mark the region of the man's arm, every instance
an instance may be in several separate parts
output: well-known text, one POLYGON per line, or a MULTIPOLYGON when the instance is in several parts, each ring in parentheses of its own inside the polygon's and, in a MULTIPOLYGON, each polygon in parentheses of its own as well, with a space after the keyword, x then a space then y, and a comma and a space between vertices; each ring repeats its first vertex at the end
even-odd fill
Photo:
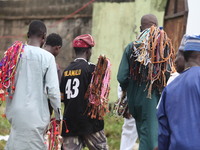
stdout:
POLYGON ((57 67, 57 71, 59 83, 60 85, 61 79, 61 73, 60 66, 57 64, 56 63, 57 67))
POLYGON ((66 82, 65 84, 64 73, 66 71, 64 71, 61 78, 60 87, 61 98, 61 102, 64 102, 65 86, 66 82))
POLYGON ((165 91, 163 91, 160 103, 157 114, 159 127, 158 130, 158 149, 161 150, 167 150, 169 149, 170 137, 170 130, 167 115, 166 117, 165 107, 166 89, 163 90, 165 91))
POLYGON ((55 59, 52 55, 52 58, 50 60, 48 69, 46 73, 45 80, 45 87, 47 91, 48 98, 50 101, 51 106, 53 107, 56 119, 57 120, 61 120, 62 116, 61 115, 61 110, 60 93, 58 79, 57 70, 55 60, 55 59))
POLYGON ((132 45, 132 43, 128 45, 125 50, 122 57, 120 65, 118 70, 117 79, 120 84, 120 88, 121 87, 123 91, 127 91, 126 90, 128 86, 129 79, 130 73, 130 56, 132 45))

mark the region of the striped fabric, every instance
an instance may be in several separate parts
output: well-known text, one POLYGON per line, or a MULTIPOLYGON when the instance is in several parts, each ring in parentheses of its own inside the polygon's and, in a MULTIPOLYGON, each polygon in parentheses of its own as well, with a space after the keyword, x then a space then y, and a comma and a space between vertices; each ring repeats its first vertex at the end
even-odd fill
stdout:
POLYGON ((179 50, 182 51, 184 51, 184 49, 186 41, 188 35, 186 34, 185 34, 182 39, 181 42, 180 47, 179 45, 179 50))
POLYGON ((186 35, 185 44, 184 51, 200 51, 200 35, 186 35))
POLYGON ((108 150, 107 140, 103 130, 100 131, 92 134, 91 134, 83 136, 77 136, 63 137, 63 143, 62 150, 82 150, 82 148, 86 146, 91 150, 108 150))

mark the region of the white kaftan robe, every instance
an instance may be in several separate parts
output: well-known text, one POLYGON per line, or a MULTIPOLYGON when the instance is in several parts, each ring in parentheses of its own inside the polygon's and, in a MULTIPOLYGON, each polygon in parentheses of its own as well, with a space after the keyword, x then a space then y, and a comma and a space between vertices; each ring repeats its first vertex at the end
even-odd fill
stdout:
POLYGON ((15 79, 16 83, 16 89, 13 95, 12 99, 7 98, 6 115, 7 118, 11 124, 11 130, 9 138, 5 150, 46 150, 47 148, 44 142, 44 135, 48 125, 50 121, 50 116, 48 104, 48 97, 55 112, 55 116, 58 121, 60 118, 60 96, 58 78, 55 60, 54 56, 48 52, 43 49, 34 46, 26 45, 18 66, 15 79))

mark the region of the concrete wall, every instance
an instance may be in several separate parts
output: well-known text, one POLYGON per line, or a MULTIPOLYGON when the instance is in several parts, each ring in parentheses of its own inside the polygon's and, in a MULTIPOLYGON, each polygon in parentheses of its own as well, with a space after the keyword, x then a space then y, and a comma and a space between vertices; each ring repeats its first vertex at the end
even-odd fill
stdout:
MULTIPOLYGON (((63 70, 69 63, 69 62, 73 60, 74 53, 71 45, 71 41, 78 35, 88 33, 92 32, 91 31, 91 18, 77 18, 75 19, 71 19, 67 21, 61 23, 56 26, 57 27, 52 28, 48 28, 48 34, 51 33, 56 33, 60 34, 63 39, 63 46, 61 51, 57 58, 57 60, 63 70)), ((16 20, 12 21, 0 21, 1 26, 6 26, 5 28, 1 28, 0 35, 26 35, 27 31, 27 27, 26 20, 16 20)), ((24 42, 26 42, 26 36, 21 37, 9 38, 4 39, 0 39, 0 44, 1 50, 2 48, 1 55, 4 51, 2 50, 6 50, 8 46, 16 40, 20 40, 24 42)), ((48 27, 55 21, 53 20, 47 19, 49 20, 44 20, 44 22, 47 26, 48 27)))
POLYGON ((74 53, 71 44, 72 40, 77 36, 81 34, 91 33, 92 19, 92 4, 88 5, 87 7, 77 14, 73 16, 69 17, 69 19, 57 22, 67 15, 72 13, 83 6, 85 4, 91 0, 76 0, 75 2, 72 0, 46 0, 42 1, 38 0, 30 1, 32 0, 0 0, 0 55, 4 54, 3 53, 14 41, 19 40, 26 42, 26 35, 28 28, 28 26, 31 21, 36 19, 44 21, 47 27, 48 34, 55 32, 56 33, 60 34, 63 39, 63 45, 61 53, 58 55, 57 60, 63 70, 73 59, 74 53), (13 36, 9 37, 6 36, 13 36))
POLYGON ((164 13, 164 8, 166 4, 166 0, 136 0, 135 2, 117 3, 94 3, 93 10, 92 31, 92 35, 95 37, 96 45, 93 50, 92 62, 97 62, 97 59, 100 54, 104 54, 111 60, 112 66, 111 88, 110 97, 110 101, 113 102, 117 100, 117 89, 118 83, 116 78, 119 65, 125 46, 132 41, 134 41, 139 32, 140 20, 143 15, 149 13, 155 14, 158 18, 159 26, 162 26, 164 13))

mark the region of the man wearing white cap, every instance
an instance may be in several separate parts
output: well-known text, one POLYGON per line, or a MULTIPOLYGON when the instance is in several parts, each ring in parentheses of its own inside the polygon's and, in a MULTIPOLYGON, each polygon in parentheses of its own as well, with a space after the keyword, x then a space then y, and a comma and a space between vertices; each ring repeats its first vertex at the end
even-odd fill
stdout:
POLYGON ((164 89, 161 100, 157 115, 159 123, 158 140, 158 150, 199 150, 200 146, 199 140, 200 136, 200 93, 200 84, 199 86, 200 80, 200 36, 192 36, 188 35, 185 40, 184 54, 185 64, 185 70, 164 89))

